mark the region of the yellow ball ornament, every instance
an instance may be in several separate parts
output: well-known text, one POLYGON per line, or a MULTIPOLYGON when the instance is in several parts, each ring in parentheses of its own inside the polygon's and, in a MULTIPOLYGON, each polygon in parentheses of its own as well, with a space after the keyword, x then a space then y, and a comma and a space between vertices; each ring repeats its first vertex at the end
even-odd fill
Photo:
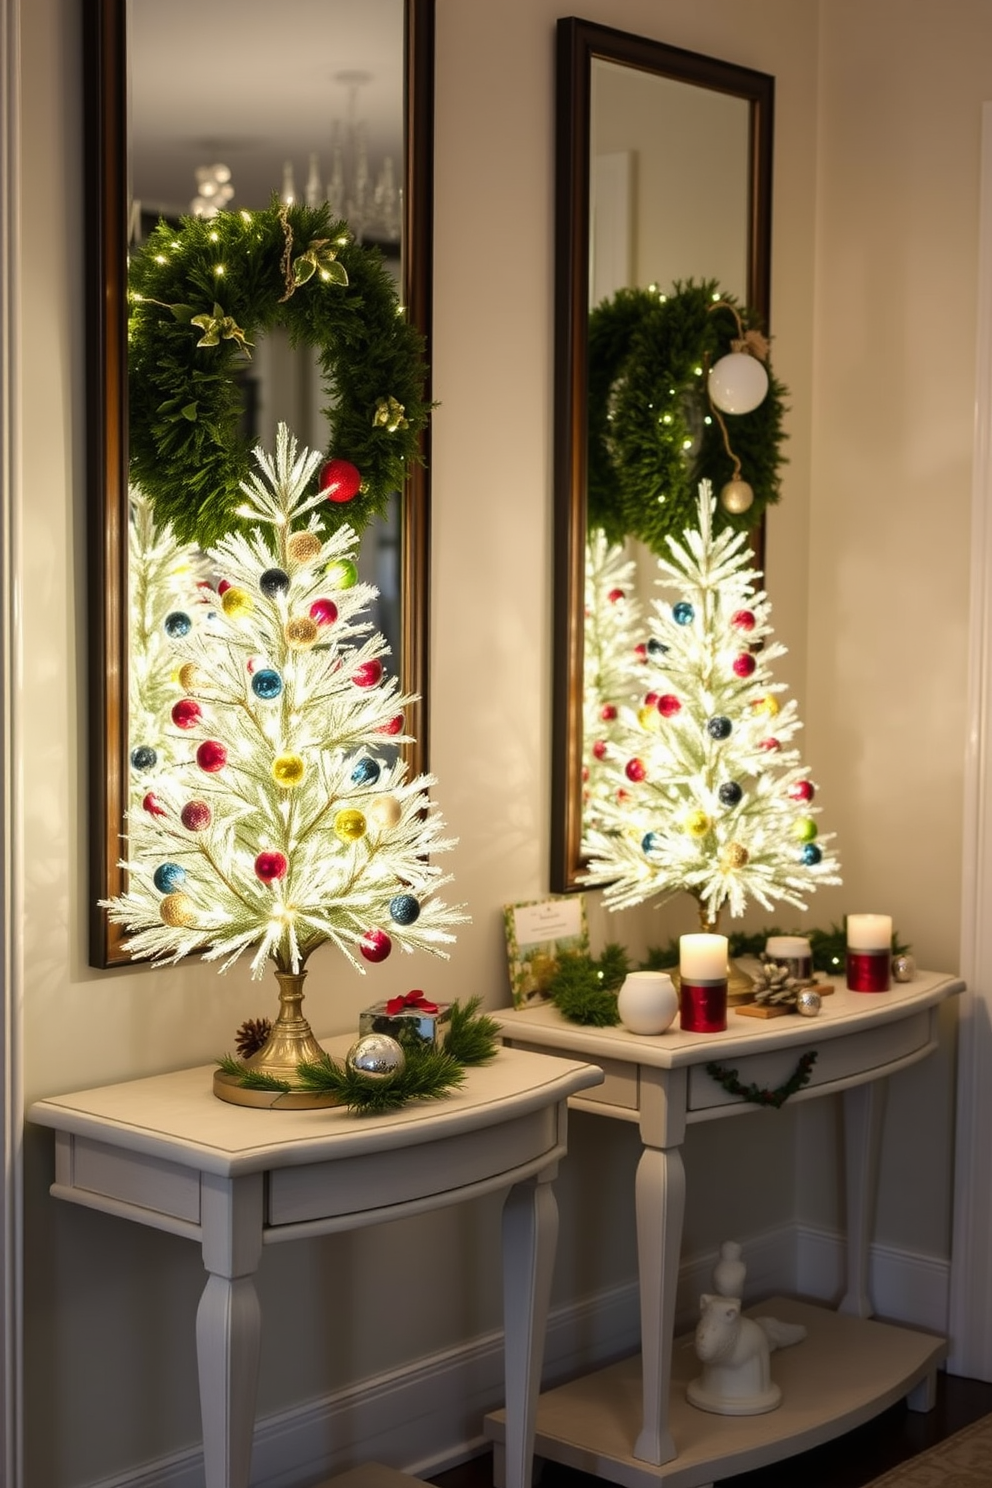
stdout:
POLYGON ((284 634, 287 644, 294 649, 306 649, 314 645, 320 632, 317 622, 308 616, 294 618, 288 621, 284 629, 284 634))
POLYGON ((293 789, 302 783, 306 772, 306 764, 301 756, 294 754, 283 754, 274 759, 271 766, 271 774, 277 785, 285 789, 293 789))
POLYGON ((733 869, 738 869, 746 865, 749 860, 749 851, 740 843, 731 841, 723 852, 723 863, 726 868, 733 869))
POLYGON ((334 832, 342 842, 353 842, 361 839, 365 834, 367 827, 366 819, 362 812, 353 808, 340 810, 336 815, 334 821, 334 832))
POLYGON ((287 556, 293 562, 303 565, 313 562, 321 553, 323 544, 317 534, 309 531, 300 531, 290 535, 287 542, 287 556))
POLYGON ((638 721, 642 728, 651 732, 659 732, 662 724, 662 718, 655 706, 645 705, 638 710, 638 721))
POLYGON ((402 812, 401 804, 395 796, 389 795, 376 797, 370 804, 367 809, 368 818, 380 829, 388 829, 397 825, 401 818, 402 812))
POLYGON ((811 817, 800 818, 793 824, 792 833, 797 840, 803 843, 808 843, 814 841, 818 834, 818 829, 815 821, 811 817))
POLYGON ((697 839, 705 836, 711 828, 711 821, 708 815, 700 808, 689 813, 684 822, 684 828, 687 834, 697 839))
POLYGON ((245 618, 254 612, 255 606, 253 597, 244 589, 233 586, 226 590, 221 599, 221 607, 228 618, 235 620, 245 618))
POLYGON ((176 928, 193 926, 196 922, 196 905, 189 895, 181 892, 173 892, 163 898, 159 907, 160 917, 165 925, 176 928))
POLYGON ((774 696, 769 695, 764 697, 757 699, 752 703, 752 711, 755 713, 763 713, 770 717, 776 717, 780 711, 780 706, 774 696))

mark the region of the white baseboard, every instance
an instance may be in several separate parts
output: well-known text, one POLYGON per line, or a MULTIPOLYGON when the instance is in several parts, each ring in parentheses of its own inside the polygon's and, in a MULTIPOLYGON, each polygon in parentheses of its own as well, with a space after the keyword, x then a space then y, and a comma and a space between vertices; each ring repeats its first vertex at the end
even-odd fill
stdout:
MULTIPOLYGON (((496 1331, 460 1347, 431 1356, 317 1400, 261 1418, 256 1427, 251 1476, 252 1488, 292 1488, 338 1475, 371 1460, 420 1477, 432 1476, 483 1450, 482 1416, 502 1402, 502 1335, 496 1331)), ((639 1341, 638 1290, 634 1281, 554 1311, 549 1321, 543 1381, 549 1386, 636 1350, 639 1341)), ((840 1297, 844 1273, 844 1240, 839 1234, 807 1226, 793 1225, 737 1239, 743 1244, 747 1267, 746 1300, 785 1291, 832 1303, 840 1297)), ((880 1246, 871 1248, 870 1290, 880 1316, 938 1332, 946 1331, 949 1262, 880 1246)), ((203 1488, 202 1452, 192 1448, 93 1484, 91 1488, 203 1488)), ((677 1331, 690 1331, 696 1322, 699 1294, 711 1289, 716 1250, 685 1257, 680 1268, 677 1308, 677 1331)))

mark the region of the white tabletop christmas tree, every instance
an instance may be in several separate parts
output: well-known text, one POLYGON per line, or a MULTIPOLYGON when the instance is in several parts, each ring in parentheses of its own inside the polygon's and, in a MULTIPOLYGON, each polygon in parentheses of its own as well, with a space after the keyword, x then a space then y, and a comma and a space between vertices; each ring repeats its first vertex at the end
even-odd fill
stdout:
MULTIPOLYGON (((282 425, 274 457, 256 450, 258 471, 243 485, 245 533, 226 537, 207 554, 218 582, 208 614, 196 620, 178 610, 165 618, 182 692, 171 708, 170 743, 176 762, 128 816, 127 892, 107 903, 110 917, 128 928, 131 953, 162 962, 197 954, 226 968, 247 951, 256 977, 270 965, 293 996, 283 1022, 300 1021, 301 977, 310 954, 329 941, 362 971, 397 950, 441 953, 462 913, 435 897, 445 878, 432 858, 452 845, 428 796, 433 777, 410 779, 395 747, 405 741, 404 709, 410 702, 383 666, 387 643, 362 616, 375 592, 357 581, 355 533, 346 525, 325 537, 315 512, 325 494, 305 495, 323 455, 302 451, 282 425)), ((279 1023, 255 1060, 260 1068, 320 1056, 312 1034, 278 1049, 279 1023)))
POLYGON ((617 909, 686 892, 698 901, 701 928, 713 930, 723 906, 738 917, 751 899, 770 909, 777 901, 805 909, 807 894, 821 884, 840 883, 830 836, 819 833, 816 788, 792 741, 801 726, 794 698, 784 699, 785 684, 773 680, 772 668, 786 648, 771 640, 770 605, 751 563, 746 536, 729 528, 713 534, 715 500, 706 481, 699 488, 698 529, 667 539, 669 555, 656 560, 665 597, 651 603, 643 693, 634 705, 621 705, 602 768, 612 773, 614 791, 599 800, 599 824, 585 832, 586 884, 605 885, 606 906, 617 909))

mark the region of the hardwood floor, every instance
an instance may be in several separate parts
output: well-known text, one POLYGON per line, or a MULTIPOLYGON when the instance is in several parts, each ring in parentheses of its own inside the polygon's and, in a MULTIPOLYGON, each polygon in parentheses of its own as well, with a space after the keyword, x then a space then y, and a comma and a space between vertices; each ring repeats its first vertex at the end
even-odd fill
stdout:
MULTIPOLYGON (((955 1432, 992 1409, 992 1384, 938 1373, 937 1404, 932 1412, 921 1414, 908 1411, 901 1402, 863 1426, 816 1449, 757 1470, 720 1481, 716 1488, 807 1488, 862 1488, 882 1473, 955 1432)), ((492 1488, 492 1453, 487 1453, 430 1480, 440 1488, 492 1488)), ((540 1468, 540 1488, 599 1488, 603 1480, 547 1461, 540 1468)))

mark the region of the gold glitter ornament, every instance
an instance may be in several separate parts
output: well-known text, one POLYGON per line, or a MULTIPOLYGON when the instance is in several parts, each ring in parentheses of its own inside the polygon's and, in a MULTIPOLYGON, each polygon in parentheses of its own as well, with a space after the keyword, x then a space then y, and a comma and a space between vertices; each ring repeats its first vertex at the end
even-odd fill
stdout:
POLYGON ((323 545, 321 540, 316 533, 308 531, 300 531, 290 535, 287 541, 287 556, 293 563, 306 564, 313 562, 321 553, 323 545))
POLYGON ((189 895, 181 892, 173 892, 162 899, 159 910, 163 923, 171 927, 189 927, 196 923, 196 907, 189 895))
POLYGON ((701 838, 707 834, 711 826, 710 818, 704 811, 698 809, 689 813, 684 822, 684 829, 687 834, 695 838, 701 838))
POLYGON ((246 617, 254 612, 255 606, 253 598, 246 590, 233 586, 226 590, 221 599, 221 606, 226 616, 234 620, 246 617))
POLYGON ((340 810, 336 815, 334 821, 334 831, 342 842, 353 842, 358 840, 365 834, 367 827, 366 819, 362 812, 353 808, 340 810))
POLYGON ((183 664, 178 673, 178 680, 183 689, 189 693, 197 687, 202 686, 205 680, 201 671, 192 661, 183 664))
POLYGON ((737 869, 746 865, 749 860, 749 852, 743 845, 737 842, 730 842, 723 853, 723 862, 725 867, 732 869, 737 869))
POLYGON ((296 754, 285 754, 276 757, 273 761, 271 767, 272 777, 279 786, 285 789, 293 789, 303 781, 306 771, 306 766, 302 757, 296 754))
POLYGON ((311 647, 316 642, 319 632, 319 628, 317 622, 308 616, 290 619, 284 627, 284 634, 287 644, 296 649, 305 649, 311 647))
POLYGON ((367 816, 375 825, 381 828, 392 828, 401 820, 402 810, 399 800, 390 794, 375 798, 367 807, 367 816))
POLYGON ((753 503, 754 497, 753 489, 747 482, 739 478, 735 478, 725 484, 720 493, 720 502, 724 509, 733 514, 741 514, 748 510, 753 503))

